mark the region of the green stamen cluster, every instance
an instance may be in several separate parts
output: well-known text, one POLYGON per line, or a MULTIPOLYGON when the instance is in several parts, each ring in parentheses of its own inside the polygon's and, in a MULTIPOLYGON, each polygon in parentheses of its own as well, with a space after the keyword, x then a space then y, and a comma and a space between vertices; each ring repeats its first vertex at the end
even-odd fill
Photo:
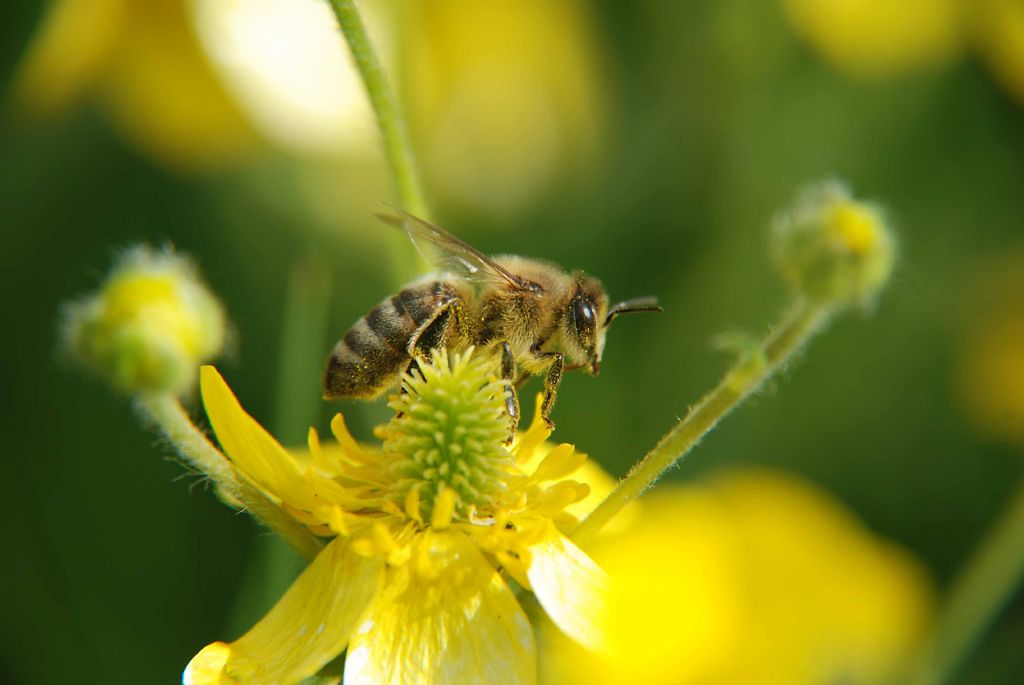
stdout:
POLYGON ((412 488, 418 489, 422 519, 429 522, 435 499, 441 490, 447 488, 456 492, 455 516, 465 519, 472 507, 485 516, 497 496, 504 491, 512 458, 502 442, 507 438, 506 387, 496 377, 493 366, 484 355, 474 356, 471 349, 462 354, 435 353, 430 363, 424 360, 419 361, 420 371, 407 374, 403 380, 403 391, 388 404, 397 413, 386 429, 385 450, 398 458, 393 467, 397 479, 395 496, 404 504, 412 488))

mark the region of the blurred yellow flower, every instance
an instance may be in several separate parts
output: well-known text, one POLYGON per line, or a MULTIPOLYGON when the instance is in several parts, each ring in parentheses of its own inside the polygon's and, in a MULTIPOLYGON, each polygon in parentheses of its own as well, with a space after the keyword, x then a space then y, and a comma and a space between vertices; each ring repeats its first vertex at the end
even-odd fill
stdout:
POLYGON ((825 493, 797 478, 763 470, 748 470, 723 475, 702 486, 664 486, 646 498, 632 527, 596 541, 590 553, 616 580, 607 603, 609 656, 600 657, 585 653, 545 626, 541 643, 542 683, 569 685, 639 682, 646 685, 725 684, 819 685, 899 682, 892 680, 929 625, 933 605, 928 579, 920 566, 901 549, 870 534, 854 516, 825 493))
POLYGON ((53 115, 89 90, 96 90, 120 129, 141 149, 166 164, 185 169, 214 167, 234 158, 258 142, 246 118, 218 80, 193 31, 190 2, 186 0, 157 0, 136 3, 129 0, 56 0, 27 53, 16 79, 13 94, 18 105, 36 115, 53 115))
MULTIPOLYGON (((363 158, 374 153, 379 138, 365 92, 326 0, 156 0, 139 4, 123 0, 56 0, 22 62, 15 87, 15 101, 30 114, 55 114, 89 91, 97 94, 122 132, 155 160, 184 170, 223 166, 266 144, 306 159, 363 158)), ((604 109, 597 46, 586 4, 579 0, 551 3, 540 0, 500 0, 485 3, 419 2, 403 7, 402 21, 409 29, 397 60, 389 60, 396 16, 378 1, 359 3, 379 52, 408 92, 407 103, 420 142, 429 179, 446 199, 478 209, 508 211, 525 208, 570 171, 585 169, 594 158, 604 109)))
POLYGON ((1024 250, 1018 249, 979 265, 979 274, 967 305, 971 315, 964 332, 957 382, 962 409, 972 425, 987 436, 1024 446, 1024 250))
POLYGON ((533 592, 552 620, 577 642, 595 650, 604 643, 599 618, 608 581, 602 571, 558 530, 576 521, 566 508, 586 497, 588 486, 564 478, 584 464, 585 457, 564 444, 547 449, 544 443, 550 432, 539 415, 508 451, 502 444, 508 429, 503 382, 490 377, 489 365, 469 353, 449 359, 437 354, 432 364, 421 363, 423 377, 406 376, 406 392, 391 399, 397 416, 378 432, 384 439, 383 449, 361 447, 348 432, 340 413, 331 424, 338 446, 321 446, 314 431, 309 434, 310 464, 294 458, 246 413, 213 367, 202 369, 201 386, 205 408, 221 445, 238 470, 317 534, 334 537, 266 617, 235 642, 209 644, 186 667, 184 685, 296 683, 316 672, 347 647, 344 682, 350 685, 428 685, 434 683, 501 683, 529 685, 537 680, 534 633, 506 578, 533 592))
MULTIPOLYGON (((327 0, 192 0, 197 35, 225 83, 261 134, 280 148, 302 155, 321 157, 364 155, 377 152, 378 138, 374 118, 361 81, 327 0)), ((375 46, 385 57, 389 52, 379 50, 389 37, 388 25, 377 18, 379 1, 358 2, 360 13, 374 31, 375 46)))
POLYGON ((14 94, 17 104, 31 114, 52 116, 89 91, 95 90, 122 132, 157 161, 185 170, 222 166, 267 143, 298 155, 321 157, 366 155, 377 143, 372 114, 362 86, 328 4, 323 0, 154 0, 142 3, 125 0, 56 0, 45 19, 20 68, 14 94))
POLYGON ((428 179, 444 197, 477 210, 512 211, 527 207, 570 169, 582 169, 593 156, 602 126, 603 97, 597 45, 586 3, 576 0, 494 0, 468 3, 461 0, 422 0, 410 4, 409 30, 402 48, 403 75, 410 118, 420 143, 428 179))
POLYGON ((961 19, 961 0, 782 0, 782 6, 795 31, 813 47, 824 59, 837 68, 857 77, 882 77, 947 63, 960 52, 965 38, 965 26, 961 19))
POLYGON ((995 76, 1010 93, 1024 104, 1024 3, 1020 0, 978 0, 974 7, 977 28, 976 37, 978 49, 987 60, 995 76))

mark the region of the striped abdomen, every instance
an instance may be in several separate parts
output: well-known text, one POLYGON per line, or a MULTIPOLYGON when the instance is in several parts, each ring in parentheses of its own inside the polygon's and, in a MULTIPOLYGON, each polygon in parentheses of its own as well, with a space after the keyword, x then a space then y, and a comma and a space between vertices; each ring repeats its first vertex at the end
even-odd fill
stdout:
POLYGON ((421 349, 428 350, 443 343, 451 311, 448 305, 460 295, 443 281, 432 281, 411 286, 382 302, 356 323, 335 346, 327 362, 324 379, 324 399, 359 398, 373 398, 396 384, 410 361, 409 349, 411 338, 427 324, 416 344, 421 349))

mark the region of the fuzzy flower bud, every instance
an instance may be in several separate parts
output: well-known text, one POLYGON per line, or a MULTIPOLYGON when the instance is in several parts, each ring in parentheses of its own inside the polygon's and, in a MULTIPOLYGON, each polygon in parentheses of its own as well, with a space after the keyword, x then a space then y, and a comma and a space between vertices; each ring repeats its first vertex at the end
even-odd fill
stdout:
POLYGON ((772 233, 772 252, 782 276, 793 289, 813 300, 839 306, 855 303, 868 304, 886 283, 893 269, 895 254, 895 242, 881 210, 874 205, 856 200, 841 183, 830 181, 813 186, 806 190, 793 208, 776 219, 772 233))
POLYGON ((219 354, 225 339, 225 316, 221 305, 202 282, 191 262, 169 250, 155 250, 147 246, 139 246, 127 252, 114 267, 98 292, 71 304, 66 310, 66 330, 68 347, 81 362, 97 371, 120 390, 127 392, 169 392, 177 394, 188 390, 197 378, 199 365, 219 354))

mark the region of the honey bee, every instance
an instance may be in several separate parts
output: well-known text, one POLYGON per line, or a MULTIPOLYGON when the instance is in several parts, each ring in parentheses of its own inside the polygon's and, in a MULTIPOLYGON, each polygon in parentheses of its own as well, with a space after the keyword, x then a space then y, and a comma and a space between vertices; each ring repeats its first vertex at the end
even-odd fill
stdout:
POLYGON ((567 272, 552 262, 512 255, 488 257, 443 229, 408 214, 395 215, 377 215, 384 221, 406 231, 418 250, 428 246, 441 257, 434 261, 439 270, 414 282, 382 302, 354 324, 336 344, 327 361, 324 377, 324 399, 374 398, 398 384, 404 371, 416 369, 417 361, 439 348, 458 350, 471 346, 500 355, 501 376, 507 385, 506 407, 514 431, 520 412, 516 388, 531 375, 545 374, 541 415, 549 427, 554 427, 550 415, 563 372, 579 368, 592 375, 598 375, 608 326, 622 313, 661 311, 654 297, 635 298, 610 306, 607 294, 599 280, 580 271, 567 272))

